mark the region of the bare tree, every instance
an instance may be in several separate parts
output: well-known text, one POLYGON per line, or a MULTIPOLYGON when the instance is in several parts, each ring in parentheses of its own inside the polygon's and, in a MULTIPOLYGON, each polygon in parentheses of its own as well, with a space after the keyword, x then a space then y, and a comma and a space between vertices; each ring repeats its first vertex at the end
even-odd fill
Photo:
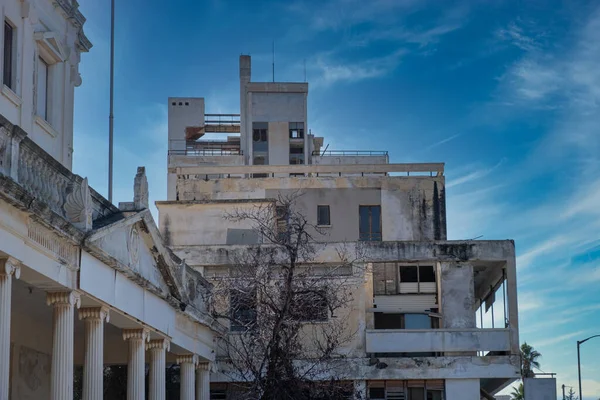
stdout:
POLYGON ((364 276, 359 267, 360 251, 343 246, 336 250, 337 262, 333 264, 317 264, 316 257, 326 246, 317 240, 324 233, 301 213, 294 210, 299 193, 288 196, 280 196, 276 203, 257 206, 250 210, 238 209, 226 216, 228 221, 250 223, 263 244, 248 246, 245 251, 230 255, 231 263, 224 274, 214 279, 210 304, 215 318, 229 321, 230 333, 220 342, 220 349, 225 366, 221 372, 229 376, 240 388, 238 398, 270 400, 277 399, 344 399, 356 397, 352 383, 337 379, 335 372, 357 334, 349 325, 354 289, 361 284, 364 276))

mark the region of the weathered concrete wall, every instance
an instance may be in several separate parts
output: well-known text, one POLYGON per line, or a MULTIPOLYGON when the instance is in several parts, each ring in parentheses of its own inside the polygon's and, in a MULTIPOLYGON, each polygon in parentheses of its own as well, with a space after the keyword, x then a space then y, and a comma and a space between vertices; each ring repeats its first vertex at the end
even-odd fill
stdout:
POLYGON ((204 98, 168 98, 168 128, 169 150, 185 150, 186 143, 185 127, 199 127, 204 126, 204 121, 205 107, 204 98))
POLYGON ((263 201, 251 202, 232 201, 228 202, 184 202, 168 204, 164 202, 156 202, 159 210, 160 231, 167 245, 186 246, 192 246, 200 243, 211 244, 250 244, 246 241, 236 241, 232 239, 245 232, 254 237, 253 222, 246 220, 233 222, 226 219, 227 215, 236 212, 253 212, 259 207, 268 204, 263 201))
POLYGON ((479 379, 447 379, 445 382, 445 400, 480 400, 481 396, 480 393, 480 384, 479 379))
POLYGON ((378 156, 358 156, 360 155, 352 156, 335 156, 325 155, 323 156, 312 156, 312 164, 319 165, 337 165, 360 164, 384 164, 388 163, 388 157, 384 155, 378 156))
POLYGON ((524 388, 525 400, 553 400, 557 399, 557 387, 555 378, 528 378, 524 380, 524 388))
POLYGON ((11 370, 10 395, 11 399, 20 400, 45 400, 50 398, 51 362, 51 355, 37 351, 28 347, 13 343, 11 350, 12 359, 11 362, 11 370))
POLYGON ((506 351, 510 350, 509 329, 502 329, 444 330, 440 329, 418 330, 370 330, 366 332, 367 353, 406 352, 433 352, 506 351))
POLYGON ((235 179, 199 180, 178 180, 176 197, 180 200, 241 199, 277 198, 277 194, 297 192, 301 194, 298 200, 298 208, 305 213, 311 223, 316 224, 317 205, 330 205, 331 225, 323 241, 358 240, 358 205, 382 205, 382 232, 384 241, 399 240, 442 240, 446 238, 445 205, 443 190, 443 177, 401 177, 345 176, 338 177, 235 179))
POLYGON ((306 98, 304 93, 261 93, 253 92, 251 98, 251 114, 252 122, 305 122, 306 98))
POLYGON ((473 265, 466 263, 441 263, 441 302, 444 328, 476 328, 476 322, 475 313, 473 307, 475 303, 474 294, 474 286, 473 265))

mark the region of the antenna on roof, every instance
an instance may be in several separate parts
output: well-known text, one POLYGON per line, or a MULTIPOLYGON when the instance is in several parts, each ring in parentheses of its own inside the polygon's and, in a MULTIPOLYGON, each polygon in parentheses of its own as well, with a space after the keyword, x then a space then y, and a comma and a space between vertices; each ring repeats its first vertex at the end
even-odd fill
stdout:
POLYGON ((274 41, 273 39, 272 46, 272 78, 274 83, 275 81, 275 61, 274 63, 275 58, 274 53, 275 55, 274 45, 274 41))
POLYGON ((304 82, 307 82, 306 69, 306 59, 304 59, 304 82))

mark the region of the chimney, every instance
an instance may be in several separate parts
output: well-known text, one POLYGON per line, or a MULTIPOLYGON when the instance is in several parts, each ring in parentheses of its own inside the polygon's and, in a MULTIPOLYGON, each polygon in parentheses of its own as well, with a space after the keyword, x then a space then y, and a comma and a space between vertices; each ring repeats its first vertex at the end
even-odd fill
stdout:
POLYGON ((246 83, 250 82, 251 78, 251 57, 248 55, 241 55, 239 60, 240 76, 240 82, 242 83, 246 83))

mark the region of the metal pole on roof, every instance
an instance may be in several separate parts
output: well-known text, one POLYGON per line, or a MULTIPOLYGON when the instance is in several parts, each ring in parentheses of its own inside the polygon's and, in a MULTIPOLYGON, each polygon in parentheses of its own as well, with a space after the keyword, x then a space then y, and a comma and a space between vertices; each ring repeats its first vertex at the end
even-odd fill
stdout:
POLYGON ((114 118, 113 111, 114 83, 114 22, 115 0, 111 0, 111 26, 110 59, 110 89, 109 122, 109 150, 108 195, 108 199, 112 204, 113 194, 113 122, 114 118))

